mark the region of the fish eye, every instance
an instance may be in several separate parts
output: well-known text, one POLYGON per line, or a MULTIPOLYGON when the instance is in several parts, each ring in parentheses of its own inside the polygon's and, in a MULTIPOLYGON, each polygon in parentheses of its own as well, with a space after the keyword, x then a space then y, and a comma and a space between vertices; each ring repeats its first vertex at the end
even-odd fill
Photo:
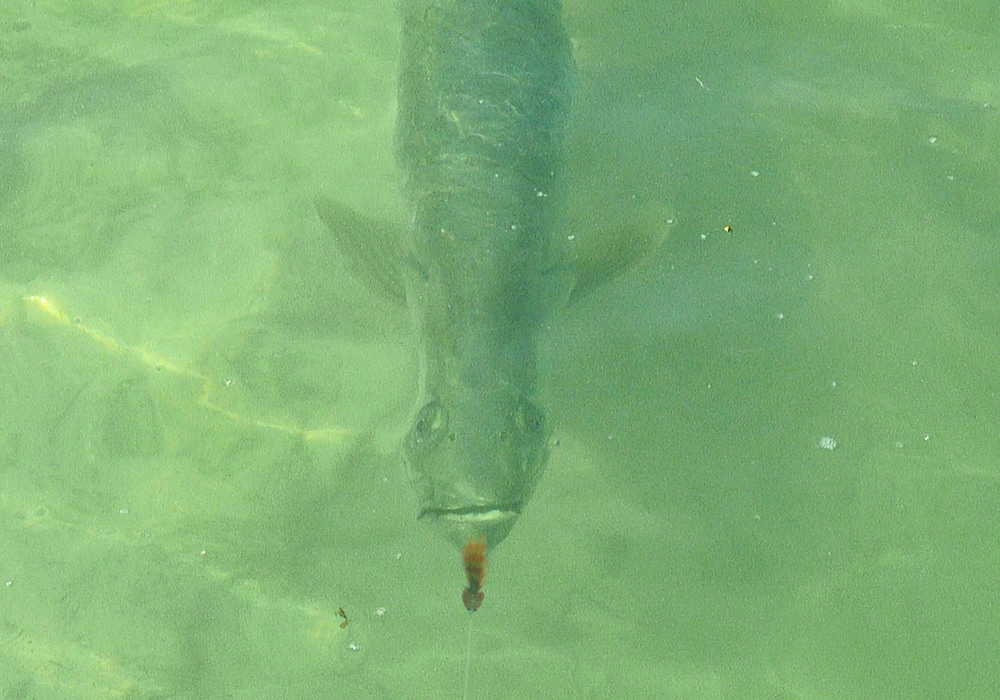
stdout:
POLYGON ((544 421, 544 416, 540 410, 531 402, 527 400, 522 400, 519 405, 518 409, 515 413, 515 424, 520 431, 527 433, 534 433, 540 430, 544 421))
POLYGON ((428 447, 439 441, 443 432, 446 422, 445 412, 438 400, 432 400, 421 409, 413 426, 411 438, 412 448, 419 448, 428 447))

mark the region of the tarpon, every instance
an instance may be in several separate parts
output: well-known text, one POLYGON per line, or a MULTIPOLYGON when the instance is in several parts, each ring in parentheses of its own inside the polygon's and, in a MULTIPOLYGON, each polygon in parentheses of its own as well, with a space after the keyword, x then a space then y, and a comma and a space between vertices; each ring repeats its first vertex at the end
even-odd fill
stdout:
MULTIPOLYGON (((406 297, 420 345, 419 410, 402 443, 402 454, 419 500, 419 519, 435 526, 459 548, 475 536, 494 546, 506 537, 529 500, 547 462, 550 427, 536 401, 537 335, 566 268, 553 251, 554 190, 562 156, 562 134, 569 106, 572 55, 558 0, 404 0, 402 46, 396 129, 396 155, 413 213, 412 225, 387 247, 367 221, 326 200, 317 200, 317 210, 359 272, 392 297, 406 297)), ((577 278, 578 290, 594 285, 592 279, 577 278)))
POLYGON ((537 330, 544 315, 553 190, 567 111, 572 60, 559 2, 552 0, 423 0, 405 6, 397 126, 397 157, 415 213, 408 253, 417 264, 407 278, 407 295, 422 345, 421 409, 403 444, 403 454, 420 500, 420 519, 440 526, 448 539, 461 546, 472 536, 484 536, 491 547, 503 540, 526 505, 545 466, 549 431, 543 413, 535 404, 537 330))

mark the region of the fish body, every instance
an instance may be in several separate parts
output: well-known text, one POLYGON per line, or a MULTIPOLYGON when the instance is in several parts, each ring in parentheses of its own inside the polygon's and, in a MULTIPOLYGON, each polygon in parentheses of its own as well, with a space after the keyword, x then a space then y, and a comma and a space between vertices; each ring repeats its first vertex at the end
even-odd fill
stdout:
POLYGON ((415 0, 405 3, 395 153, 414 217, 402 243, 405 295, 419 337, 421 360, 419 411, 403 442, 402 452, 420 501, 420 519, 437 526, 458 548, 477 536, 494 546, 507 536, 531 495, 546 464, 549 432, 544 414, 536 404, 536 336, 548 307, 554 183, 561 158, 562 130, 568 108, 572 55, 558 0, 415 0))
POLYGON ((553 192, 562 158, 563 130, 569 108, 573 59, 559 0, 403 0, 403 30, 396 129, 396 156, 413 216, 406 228, 385 226, 324 197, 315 198, 316 209, 359 278, 388 300, 406 305, 412 316, 420 350, 419 407, 402 443, 402 454, 419 501, 419 519, 434 526, 460 550, 472 540, 492 549, 508 535, 531 497, 547 462, 550 428, 536 400, 537 335, 552 306, 561 299, 571 304, 630 268, 660 246, 674 218, 658 202, 638 219, 596 236, 566 235, 557 247, 553 192))

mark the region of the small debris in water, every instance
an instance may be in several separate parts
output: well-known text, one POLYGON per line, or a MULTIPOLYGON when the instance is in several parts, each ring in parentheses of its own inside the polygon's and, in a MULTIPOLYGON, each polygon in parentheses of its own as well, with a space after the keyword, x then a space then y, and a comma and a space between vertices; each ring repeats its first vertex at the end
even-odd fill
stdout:
POLYGON ((822 449, 831 450, 835 449, 837 447, 837 443, 835 439, 831 437, 822 437, 819 441, 819 445, 822 449))

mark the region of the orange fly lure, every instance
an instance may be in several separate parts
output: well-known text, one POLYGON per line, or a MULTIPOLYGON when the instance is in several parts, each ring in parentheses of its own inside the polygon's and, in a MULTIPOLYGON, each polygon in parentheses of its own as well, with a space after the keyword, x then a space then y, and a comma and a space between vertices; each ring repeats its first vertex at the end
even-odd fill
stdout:
POLYGON ((470 537, 462 552, 464 566, 467 579, 467 585, 462 594, 462 600, 467 610, 471 613, 479 609, 484 599, 484 593, 482 589, 485 580, 488 563, 486 557, 486 543, 485 538, 470 537))

